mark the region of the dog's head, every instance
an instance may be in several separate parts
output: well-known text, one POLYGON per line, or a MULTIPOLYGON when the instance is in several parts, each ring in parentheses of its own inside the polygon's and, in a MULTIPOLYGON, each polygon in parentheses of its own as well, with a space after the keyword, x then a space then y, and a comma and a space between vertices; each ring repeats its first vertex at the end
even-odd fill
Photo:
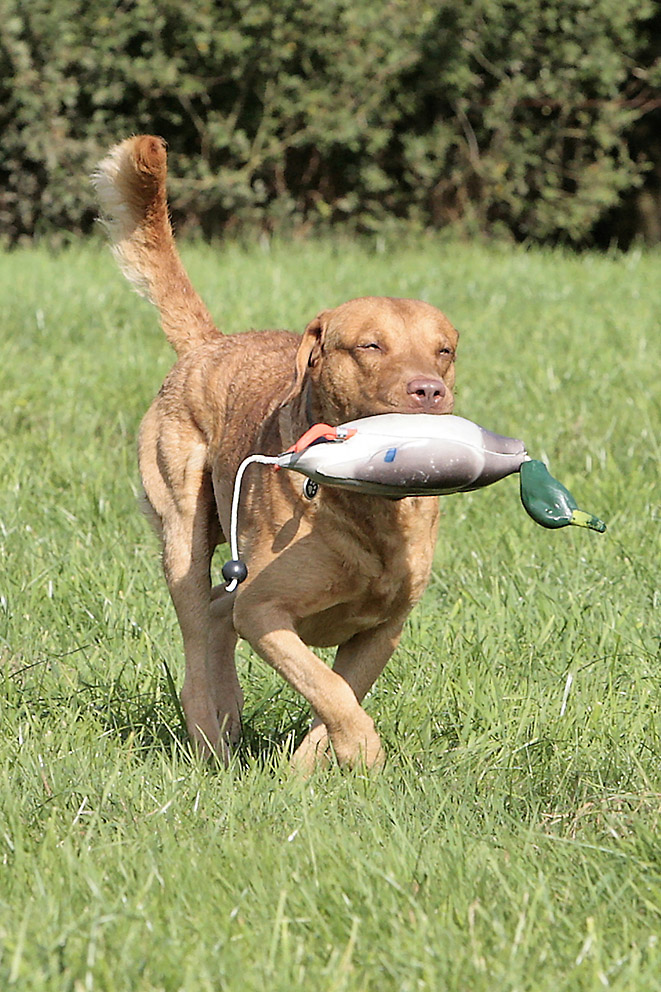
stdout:
POLYGON ((350 301, 330 310, 323 311, 307 326, 297 353, 295 392, 301 390, 309 382, 316 414, 326 422, 335 423, 383 413, 451 413, 454 405, 455 357, 458 333, 443 314, 431 305, 415 300, 374 297, 366 297, 350 301))

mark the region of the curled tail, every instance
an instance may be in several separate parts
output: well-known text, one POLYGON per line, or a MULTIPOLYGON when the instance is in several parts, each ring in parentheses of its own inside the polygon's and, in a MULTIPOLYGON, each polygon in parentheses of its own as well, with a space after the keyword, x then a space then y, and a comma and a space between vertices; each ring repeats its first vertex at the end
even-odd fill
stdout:
POLYGON ((123 272, 139 293, 149 299, 159 310, 164 332, 179 356, 199 344, 218 339, 219 333, 206 307, 192 285, 178 255, 169 218, 166 191, 167 157, 165 141, 157 136, 138 135, 115 145, 97 167, 92 178, 101 205, 101 217, 111 238, 114 253, 123 272))

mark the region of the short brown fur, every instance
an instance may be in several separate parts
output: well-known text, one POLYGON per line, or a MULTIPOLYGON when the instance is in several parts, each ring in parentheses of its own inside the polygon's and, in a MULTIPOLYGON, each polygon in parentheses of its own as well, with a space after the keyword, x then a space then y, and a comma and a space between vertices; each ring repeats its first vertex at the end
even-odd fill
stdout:
POLYGON ((116 255, 126 275, 159 309, 164 330, 179 357, 141 424, 139 458, 148 511, 163 541, 163 567, 183 635, 186 664, 182 701, 190 735, 202 751, 226 758, 240 734, 243 699, 233 659, 237 636, 241 636, 309 702, 316 718, 294 756, 294 763, 306 772, 333 751, 341 764, 379 765, 384 755, 373 723, 360 704, 396 647, 405 620, 428 582, 438 523, 438 500, 429 497, 394 501, 322 486, 313 500, 304 497, 300 477, 255 466, 247 471, 240 520, 241 549, 249 570, 248 579, 232 595, 210 584, 210 561, 215 547, 228 535, 231 492, 238 464, 250 453, 276 454, 288 448, 313 422, 335 423, 386 412, 445 414, 452 411, 457 333, 442 313, 424 302, 367 296, 318 313, 301 337, 285 331, 250 332, 230 337, 220 334, 191 284, 176 251, 166 203, 166 153, 163 139, 140 135, 115 146, 99 166, 95 180, 116 255), (338 646, 332 670, 307 646, 338 646))

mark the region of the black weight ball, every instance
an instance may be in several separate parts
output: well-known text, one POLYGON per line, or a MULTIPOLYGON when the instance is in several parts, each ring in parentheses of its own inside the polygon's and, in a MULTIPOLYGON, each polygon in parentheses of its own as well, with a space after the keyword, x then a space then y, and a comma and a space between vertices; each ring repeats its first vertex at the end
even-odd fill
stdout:
POLYGON ((248 572, 247 568, 244 562, 240 560, 230 560, 224 564, 221 571, 224 579, 228 584, 235 579, 239 584, 246 579, 248 572))

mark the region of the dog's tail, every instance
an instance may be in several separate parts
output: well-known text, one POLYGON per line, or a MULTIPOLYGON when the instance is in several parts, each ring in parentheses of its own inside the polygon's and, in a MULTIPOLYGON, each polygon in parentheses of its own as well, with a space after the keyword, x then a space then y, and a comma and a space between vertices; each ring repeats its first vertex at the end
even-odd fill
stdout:
POLYGON ((216 340, 220 334, 203 302, 192 286, 178 254, 169 218, 166 191, 167 157, 165 142, 160 137, 140 134, 117 144, 99 164, 92 178, 101 205, 101 218, 107 229, 113 245, 113 251, 123 272, 140 294, 148 298, 159 310, 164 332, 179 356, 200 343, 216 340))

